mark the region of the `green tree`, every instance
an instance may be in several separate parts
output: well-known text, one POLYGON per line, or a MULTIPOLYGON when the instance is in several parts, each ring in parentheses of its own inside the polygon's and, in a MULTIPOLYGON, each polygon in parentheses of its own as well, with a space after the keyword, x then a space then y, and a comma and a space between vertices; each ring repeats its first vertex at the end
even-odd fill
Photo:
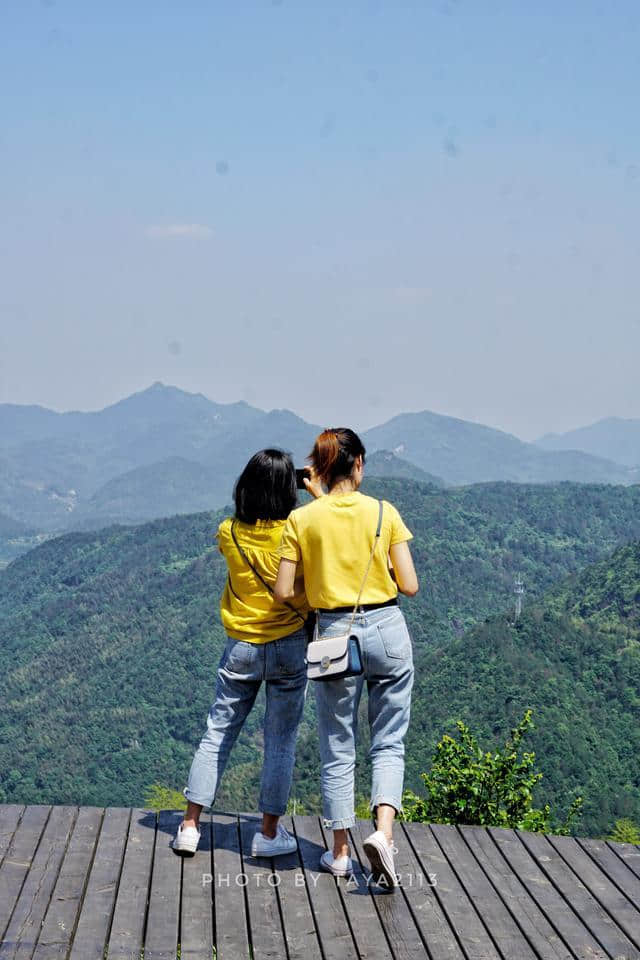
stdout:
POLYGON ((615 821, 614 828, 608 839, 620 843, 630 843, 636 845, 640 845, 640 829, 630 818, 622 818, 615 821))
MULTIPOLYGON (((533 789, 543 776, 533 770, 535 753, 519 752, 522 739, 533 725, 531 709, 526 711, 522 719, 513 730, 503 749, 496 752, 483 752, 468 726, 462 721, 457 721, 458 739, 445 734, 436 747, 430 772, 420 774, 426 789, 425 797, 406 789, 403 798, 403 819, 411 821, 508 827, 538 832, 551 832, 551 812, 548 803, 542 809, 533 807, 533 789)), ((556 832, 568 833, 570 824, 581 808, 583 798, 577 797, 571 806, 567 816, 556 832)))
POLYGON ((144 799, 145 807, 156 811, 163 810, 186 810, 187 804, 187 800, 182 792, 165 786, 159 783, 154 783, 147 788, 144 799))

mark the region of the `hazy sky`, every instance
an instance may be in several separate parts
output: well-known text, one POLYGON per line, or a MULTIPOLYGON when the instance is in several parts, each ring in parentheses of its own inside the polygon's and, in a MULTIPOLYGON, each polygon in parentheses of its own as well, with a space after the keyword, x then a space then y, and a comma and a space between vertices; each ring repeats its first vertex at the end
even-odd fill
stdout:
POLYGON ((438 0, 431 2, 144 0, 4 0, 0 14, 0 401, 40 403, 58 409, 96 409, 160 380, 223 402, 244 399, 262 408, 289 407, 314 422, 369 426, 402 411, 428 409, 500 427, 527 439, 613 415, 640 417, 638 374, 640 354, 640 4, 635 0, 526 0, 438 0))

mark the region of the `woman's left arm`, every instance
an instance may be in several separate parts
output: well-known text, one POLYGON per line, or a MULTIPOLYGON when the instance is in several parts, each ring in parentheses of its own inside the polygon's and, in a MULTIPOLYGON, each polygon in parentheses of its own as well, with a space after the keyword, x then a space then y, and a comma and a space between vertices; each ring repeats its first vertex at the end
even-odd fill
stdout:
POLYGON ((419 588, 418 580, 408 542, 405 541, 391 545, 389 554, 393 567, 398 588, 402 593, 408 596, 415 596, 419 588))

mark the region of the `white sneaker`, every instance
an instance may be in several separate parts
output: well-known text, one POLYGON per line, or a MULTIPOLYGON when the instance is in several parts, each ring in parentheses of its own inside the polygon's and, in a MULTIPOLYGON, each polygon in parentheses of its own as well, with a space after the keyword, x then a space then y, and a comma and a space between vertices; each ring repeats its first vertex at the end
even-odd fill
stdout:
POLYGON ((320 868, 335 875, 333 876, 344 877, 351 876, 353 870, 351 857, 345 855, 335 858, 332 852, 328 850, 322 854, 320 861, 320 868))
POLYGON ((370 863, 373 882, 390 887, 395 887, 399 885, 398 879, 394 869, 393 844, 389 844, 383 831, 377 830, 363 841, 363 849, 370 863))
POLYGON ((172 843, 172 849, 177 852, 182 853, 195 853, 198 846, 201 834, 200 829, 192 826, 184 826, 184 822, 180 822, 175 837, 172 843))
POLYGON ((258 829, 252 838, 251 856, 256 857, 271 857, 295 852, 297 848, 297 843, 295 837, 288 833, 286 829, 279 822, 274 839, 267 837, 258 829))

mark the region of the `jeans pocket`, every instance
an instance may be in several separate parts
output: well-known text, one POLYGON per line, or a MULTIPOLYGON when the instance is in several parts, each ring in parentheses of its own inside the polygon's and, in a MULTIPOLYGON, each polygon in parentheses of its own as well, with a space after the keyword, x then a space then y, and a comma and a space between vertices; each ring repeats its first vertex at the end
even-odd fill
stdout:
POLYGON ((412 656, 412 648, 410 635, 403 614, 398 617, 393 616, 376 625, 379 634, 386 654, 388 658, 410 660, 412 656))
POLYGON ((276 666, 279 673, 285 676, 294 676, 305 671, 306 631, 302 630, 288 636, 275 640, 276 666))
POLYGON ((254 645, 246 641, 238 640, 234 640, 230 638, 227 643, 224 664, 231 671, 237 673, 244 673, 252 662, 254 655, 254 645))

